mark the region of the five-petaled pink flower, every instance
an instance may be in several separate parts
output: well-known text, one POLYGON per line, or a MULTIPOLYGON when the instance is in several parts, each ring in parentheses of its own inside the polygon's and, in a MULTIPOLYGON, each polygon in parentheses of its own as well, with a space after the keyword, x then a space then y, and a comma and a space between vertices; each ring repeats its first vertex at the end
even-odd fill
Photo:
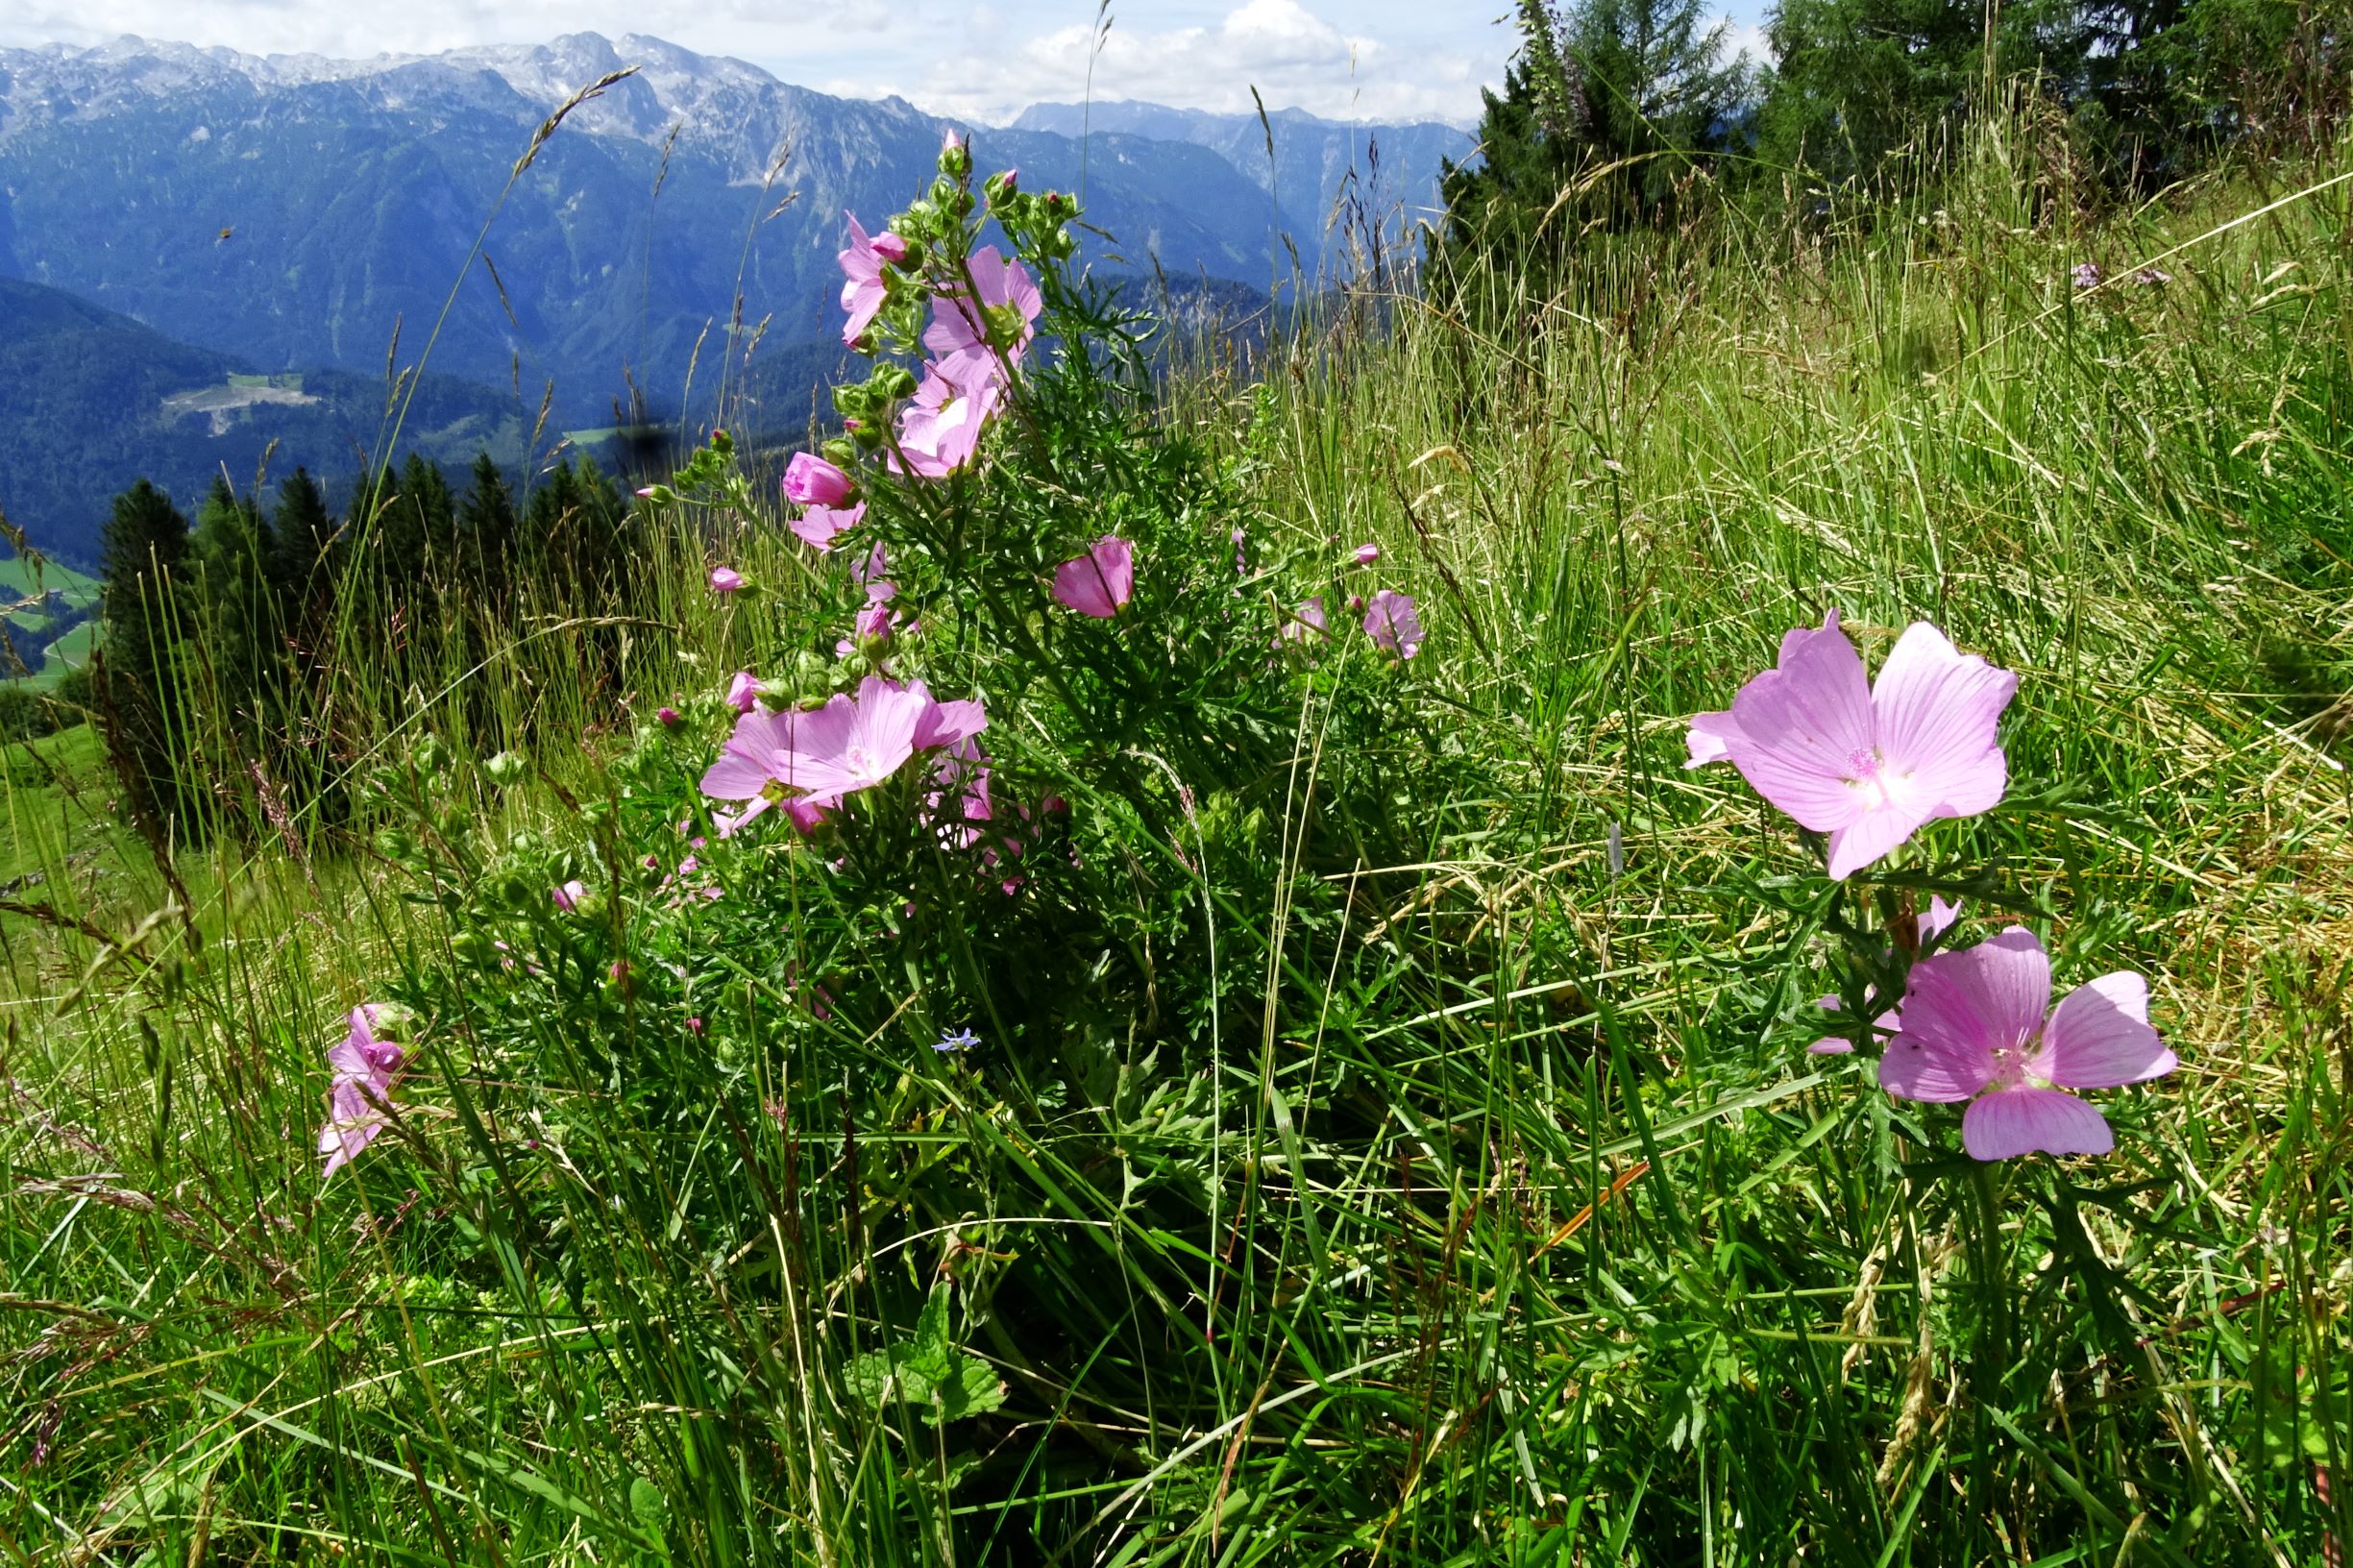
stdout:
POLYGON ((861 502, 853 507, 842 508, 814 504, 805 506, 799 516, 790 521, 788 527, 795 535, 820 551, 830 551, 835 537, 861 523, 866 509, 865 502, 861 502))
POLYGON ((944 376, 968 385, 986 376, 1002 380, 1007 366, 1018 364, 1035 333, 1035 324, 1043 306, 1041 291, 1018 261, 1007 261, 994 246, 974 252, 968 262, 973 292, 959 288, 939 295, 935 302, 935 318, 922 338, 944 376))
POLYGON ((2119 970, 2077 988, 2052 1008, 2050 964, 2039 940, 2023 927, 2011 927, 1986 943, 1920 960, 1911 969, 1898 1032, 1878 1066, 1879 1084, 1892 1095, 1922 1101, 1970 1103, 1963 1118, 1963 1147, 1978 1161, 2001 1160, 2039 1150, 2055 1155, 2109 1153, 2115 1140, 2104 1116, 2070 1090, 2128 1085, 2169 1074, 2179 1063, 2146 1021, 2146 983, 2139 973, 2119 970))
POLYGON ((723 595, 733 594, 744 586, 745 578, 734 569, 722 565, 713 567, 708 575, 708 584, 712 591, 723 595))
POLYGON ((848 474, 825 458, 804 452, 793 455, 781 482, 784 495, 797 504, 837 507, 851 500, 856 492, 855 482, 848 474))
POLYGON ((1414 600, 1409 596, 1384 589, 1374 594, 1366 605, 1362 628, 1378 647, 1402 660, 1409 660, 1416 656, 1424 640, 1424 633, 1414 600))
POLYGON ((953 747, 987 727, 979 701, 938 702, 919 679, 903 686, 870 674, 853 697, 838 694, 818 709, 772 713, 763 709, 745 714, 699 786, 713 799, 748 802, 747 809, 723 821, 723 832, 731 834, 773 805, 781 803, 805 830, 846 796, 885 783, 916 753, 953 747))
POLYGON ((841 306, 847 314, 843 335, 845 345, 855 345, 887 301, 887 290, 882 275, 884 267, 904 261, 909 252, 905 240, 888 230, 870 237, 852 213, 846 212, 851 237, 849 248, 839 253, 838 258, 846 280, 841 294, 841 306))
POLYGON ((2007 784, 2006 760, 1996 734, 1998 720, 2016 689, 2017 675, 1962 653, 1935 626, 1916 622, 1900 638, 1873 685, 1833 610, 1821 629, 1795 628, 1782 639, 1778 663, 1743 685, 1729 710, 1698 715, 1689 723, 1689 767, 1728 759, 1768 801, 1810 830, 1829 834, 1827 875, 1839 880, 1877 861, 1931 820, 1973 816, 1998 804, 2007 784))
MULTIPOLYGON (((922 478, 942 478, 968 464, 976 453, 980 435, 1002 397, 1002 380, 984 374, 968 384, 944 375, 936 368, 924 378, 909 406, 899 416, 898 446, 908 471, 922 478)), ((895 454, 891 464, 896 469, 899 460, 895 454)))
POLYGON ((317 1151, 328 1158, 321 1178, 325 1179, 352 1160, 379 1136, 387 1119, 391 1090, 405 1061, 405 1052, 397 1044, 377 1038, 375 1031, 383 1011, 381 1004, 363 1004, 351 1012, 346 1039, 328 1052, 328 1063, 333 1074, 330 1095, 330 1115, 318 1137, 317 1151))
POLYGON ((1115 534, 1106 534, 1083 555, 1063 563, 1055 573, 1051 594, 1059 603, 1085 616, 1112 619, 1131 600, 1134 583, 1134 562, 1132 542, 1115 534))

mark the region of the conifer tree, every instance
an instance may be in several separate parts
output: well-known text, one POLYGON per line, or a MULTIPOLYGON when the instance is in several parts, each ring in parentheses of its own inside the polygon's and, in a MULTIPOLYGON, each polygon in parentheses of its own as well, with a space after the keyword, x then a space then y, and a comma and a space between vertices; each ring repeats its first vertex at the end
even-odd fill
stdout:
POLYGON ((305 468, 299 468, 282 484, 271 529, 274 551, 271 577, 280 627, 298 665, 307 672, 315 660, 317 641, 333 589, 333 572, 330 558, 336 529, 321 488, 305 468))
POLYGON ((520 528, 512 493, 497 463, 486 451, 478 453, 471 471, 471 482, 458 509, 457 526, 469 584, 496 598, 506 596, 514 570, 520 528))
POLYGON ((221 719, 247 747, 259 747, 278 687, 280 638, 271 576, 275 552, 268 526, 253 500, 237 497, 225 477, 217 477, 197 520, 195 542, 204 605, 204 642, 221 719))
POLYGON ((164 493, 143 478, 114 500, 102 543, 101 649, 106 687, 99 697, 126 764, 127 780, 150 822, 167 822, 179 814, 179 754, 184 745, 185 722, 180 663, 188 612, 186 576, 190 548, 188 522, 164 493))

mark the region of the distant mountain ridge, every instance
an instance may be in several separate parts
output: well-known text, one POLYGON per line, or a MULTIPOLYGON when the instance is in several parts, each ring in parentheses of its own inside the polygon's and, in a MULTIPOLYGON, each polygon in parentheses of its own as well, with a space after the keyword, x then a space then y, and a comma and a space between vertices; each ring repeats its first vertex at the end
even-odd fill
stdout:
MULTIPOLYGON (((0 274, 71 292, 112 315, 84 329, 139 366, 138 399, 99 421, 165 453, 145 467, 179 464, 204 416, 232 443, 255 429, 351 431, 353 390, 417 364, 484 388, 482 399, 529 422, 549 396, 551 429, 614 425, 617 405, 687 428, 714 417, 723 383, 730 419, 778 429, 810 416, 815 384, 843 363, 837 301, 844 209, 878 223, 928 185, 944 124, 899 99, 846 100, 787 84, 756 66, 647 38, 578 33, 547 43, 352 61, 122 39, 95 48, 0 49, 0 274), (533 131, 578 88, 632 64, 638 70, 574 110, 507 196, 476 266, 466 261, 533 131), (321 411, 285 388, 232 396, 230 371, 355 377, 321 411), (157 399, 185 394, 192 419, 157 424, 157 399), (192 380, 178 369, 190 354, 219 360, 192 380)), ((1447 127, 1354 127, 1287 111, 1275 116, 1278 174, 1269 179, 1258 121, 1121 104, 1097 106, 1089 145, 1063 131, 1066 109, 1039 105, 1015 128, 976 133, 983 168, 1017 165, 1029 188, 1086 186, 1089 221, 1116 238, 1086 241, 1094 265, 1262 288, 1291 270, 1287 239, 1312 274, 1334 197, 1355 178, 1375 189, 1420 190, 1434 182, 1435 158, 1467 140, 1447 127)), ((34 435, 0 456, 0 500, 52 548, 88 558, 87 507, 49 516, 32 500, 96 480, 33 473, 36 452, 87 451, 83 431, 34 435)), ((4 406, 20 418, 85 418, 79 406, 20 389, 4 406)), ((54 367, 73 359, 52 340, 40 352, 54 367)))
MULTIPOLYGON (((347 479, 389 454, 377 449, 388 433, 385 382, 335 370, 266 379, 233 356, 176 341, 137 322, 44 285, 0 278, 0 512, 27 530, 40 549, 86 567, 95 565, 110 497, 143 476, 155 479, 191 516, 215 474, 225 473, 242 493, 265 471, 271 483, 304 465, 323 479, 347 479)), ((461 463, 486 449, 512 472, 522 468, 536 409, 470 383, 429 375, 418 385, 399 449, 422 451, 447 463, 461 463)))
POLYGON ((1376 216, 1401 212, 1408 224, 1439 211, 1438 182, 1443 159, 1467 160, 1476 149, 1476 137, 1459 128, 1439 122, 1385 123, 1331 120, 1295 108, 1271 111, 1263 122, 1254 113, 1213 112, 1125 100, 1093 104, 1043 103, 1031 105, 1013 123, 1016 128, 1069 135, 1109 133, 1201 146, 1214 152, 1275 199, 1294 227, 1321 236, 1342 219, 1341 205, 1353 196, 1376 216))

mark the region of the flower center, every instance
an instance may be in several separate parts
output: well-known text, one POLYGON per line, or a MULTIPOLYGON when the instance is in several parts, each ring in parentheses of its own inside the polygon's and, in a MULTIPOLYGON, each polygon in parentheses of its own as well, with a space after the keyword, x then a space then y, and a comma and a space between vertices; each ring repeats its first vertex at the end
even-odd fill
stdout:
POLYGON ((1890 804, 1889 779, 1882 774, 1883 759, 1877 747, 1858 747, 1850 753, 1846 761, 1846 780, 1850 788, 1863 798, 1868 808, 1875 809, 1890 804))
POLYGON ((853 744, 845 748, 843 760, 847 770, 857 775, 864 777, 875 776, 874 756, 868 748, 860 745, 853 744))
POLYGON ((2051 1088, 2049 1081, 2028 1071, 2028 1065, 2040 1041, 2040 1030, 2027 1037, 1992 1048, 1993 1072, 1986 1090, 1993 1091, 2014 1089, 2022 1084, 2034 1088, 2051 1088))

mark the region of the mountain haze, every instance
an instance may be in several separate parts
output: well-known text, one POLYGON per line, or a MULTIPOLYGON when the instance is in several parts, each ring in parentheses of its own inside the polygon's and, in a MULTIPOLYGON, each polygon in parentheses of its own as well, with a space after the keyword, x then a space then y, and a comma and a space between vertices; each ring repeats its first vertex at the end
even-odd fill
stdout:
MULTIPOLYGON (((432 348, 432 368, 535 397, 551 379, 561 418, 603 415, 628 376, 661 404, 716 382, 740 286, 746 329, 766 319, 771 344, 821 341, 833 333, 843 209, 883 219, 927 184, 944 123, 897 100, 853 102, 791 86, 744 62, 702 57, 652 39, 577 35, 542 46, 354 63, 124 40, 99 49, 0 50, 0 271, 68 289, 201 346, 237 354, 263 370, 316 364, 380 372, 398 328, 402 363, 416 356, 533 129, 578 87, 632 63, 643 68, 574 113, 515 185, 432 348)), ((1184 275, 1264 279, 1272 253, 1263 196, 1232 165, 1204 146, 1099 135, 1085 162, 1090 221, 1118 236, 1099 257, 1184 275)), ((1035 187, 1079 184, 1082 148, 1066 135, 1024 131, 986 134, 987 164, 1017 164, 1035 187)))
POLYGON ((1262 121, 1255 114, 1212 112, 1130 101, 1092 104, 1042 103, 1030 106, 1014 122, 1017 128, 1070 136, 1110 134, 1193 144, 1213 151, 1274 198, 1288 233, 1321 238, 1342 220, 1344 205, 1354 200, 1392 229, 1437 212, 1441 160, 1466 160, 1477 145, 1472 135, 1445 123, 1380 124, 1335 121, 1295 109, 1274 110, 1262 121))

